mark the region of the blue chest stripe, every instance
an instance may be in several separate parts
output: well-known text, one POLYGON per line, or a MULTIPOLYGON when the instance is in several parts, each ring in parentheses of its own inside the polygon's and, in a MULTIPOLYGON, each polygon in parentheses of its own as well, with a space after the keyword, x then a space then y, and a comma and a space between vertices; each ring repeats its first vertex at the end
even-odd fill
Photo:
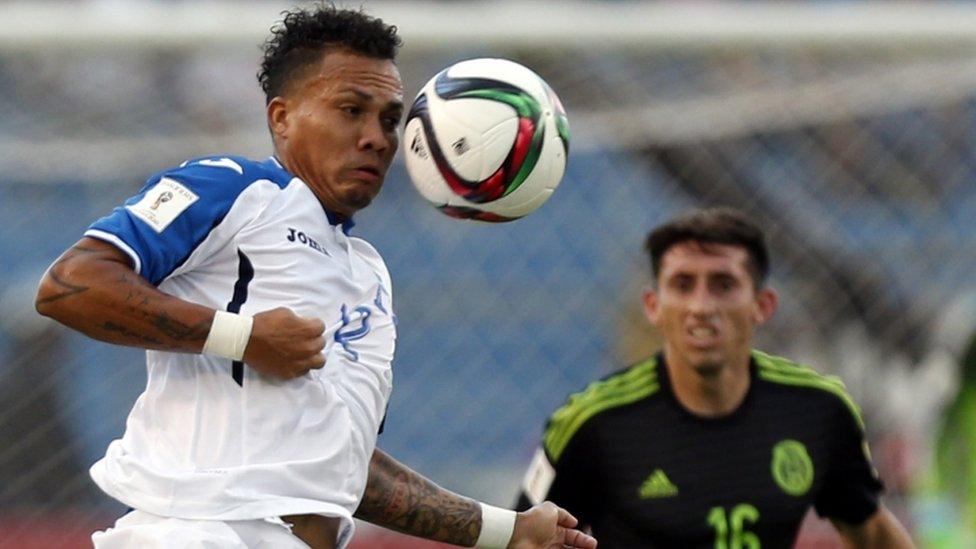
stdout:
MULTIPOLYGON (((237 251, 239 259, 238 280, 235 282, 233 295, 231 300, 228 304, 226 310, 232 313, 239 313, 248 296, 248 285, 253 280, 254 274, 253 265, 247 256, 239 248, 237 251)), ((232 375, 234 380, 239 386, 243 387, 243 369, 244 365, 242 361, 234 361, 232 364, 232 375)))

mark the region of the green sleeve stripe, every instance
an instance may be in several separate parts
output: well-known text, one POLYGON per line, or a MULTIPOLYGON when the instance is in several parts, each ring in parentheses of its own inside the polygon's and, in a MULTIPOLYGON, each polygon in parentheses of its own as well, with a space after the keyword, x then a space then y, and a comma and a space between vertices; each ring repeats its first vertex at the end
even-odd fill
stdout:
POLYGON ((625 371, 601 381, 591 383, 584 391, 571 395, 568 403, 557 410, 552 416, 543 438, 543 443, 552 460, 557 461, 574 435, 585 422, 600 412, 637 401, 655 393, 659 387, 654 372, 657 360, 650 359, 625 371))
POLYGON ((553 422, 557 422, 561 418, 573 415, 581 408, 594 401, 598 401, 613 393, 627 390, 633 386, 654 379, 655 362, 653 359, 638 364, 628 369, 613 375, 605 379, 591 383, 584 391, 571 395, 568 403, 553 414, 553 422))
POLYGON ((803 374, 824 379, 837 384, 844 390, 844 382, 838 377, 834 375, 829 375, 821 373, 808 366, 794 362, 785 358, 771 355, 752 349, 752 356, 760 366, 785 373, 794 374, 803 374))
POLYGON ((809 387, 823 390, 832 393, 842 400, 849 409, 860 428, 864 430, 864 423, 857 405, 849 395, 834 384, 827 382, 819 381, 815 379, 791 376, 771 371, 760 371, 759 376, 766 380, 782 384, 788 385, 809 387))
POLYGON ((760 378, 773 382, 788 385, 815 388, 834 394, 846 405, 860 428, 864 430, 864 424, 860 409, 847 392, 843 382, 836 376, 830 376, 824 375, 809 367, 796 364, 784 359, 767 355, 758 351, 753 351, 753 355, 759 368, 758 374, 760 378))
POLYGON ((637 401, 653 394, 659 389, 659 385, 655 382, 636 387, 634 391, 627 393, 615 393, 597 401, 589 403, 586 407, 547 430, 544 440, 545 448, 554 461, 558 461, 562 453, 574 435, 585 422, 600 412, 637 401))
POLYGON ((826 375, 819 372, 808 366, 798 364, 783 358, 770 355, 754 350, 752 355, 758 365, 763 369, 769 371, 773 371, 787 375, 813 379, 834 385, 841 391, 846 392, 846 387, 841 379, 835 375, 826 375))
POLYGON ((616 395, 621 392, 626 392, 636 385, 654 380, 654 371, 656 364, 655 359, 650 359, 611 376, 605 379, 591 383, 584 391, 570 395, 568 403, 556 411, 551 418, 549 430, 567 422, 582 410, 594 403, 616 395))

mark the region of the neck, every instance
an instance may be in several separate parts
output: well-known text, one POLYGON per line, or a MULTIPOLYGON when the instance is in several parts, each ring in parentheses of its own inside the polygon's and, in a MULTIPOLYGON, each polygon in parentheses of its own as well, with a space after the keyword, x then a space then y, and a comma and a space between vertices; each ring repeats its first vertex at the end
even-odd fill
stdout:
POLYGON ((743 356, 716 365, 698 366, 686 363, 666 346, 664 351, 668 374, 675 397, 681 405, 693 414, 704 417, 721 417, 734 412, 742 403, 748 391, 750 383, 750 360, 748 352, 743 356))
POLYGON ((301 174, 299 172, 298 167, 287 153, 287 150, 282 147, 275 141, 273 149, 274 151, 273 156, 284 169, 294 176, 301 178, 301 174))
POLYGON ((322 193, 312 182, 309 175, 304 172, 298 163, 288 156, 287 151, 276 145, 275 148, 274 156, 282 167, 292 175, 302 180, 319 202, 323 209, 328 214, 331 223, 340 223, 352 218, 351 214, 344 213, 335 208, 330 207, 322 193))

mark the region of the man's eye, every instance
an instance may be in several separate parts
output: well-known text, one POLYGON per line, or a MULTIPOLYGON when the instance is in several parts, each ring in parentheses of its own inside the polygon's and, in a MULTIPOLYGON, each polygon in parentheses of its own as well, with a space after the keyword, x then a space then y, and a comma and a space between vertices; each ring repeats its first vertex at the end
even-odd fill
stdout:
POLYGON ((731 279, 723 278, 715 282, 715 285, 718 290, 725 292, 732 290, 735 286, 735 281, 731 279))
POLYGON ((355 115, 361 114, 362 110, 360 107, 352 105, 342 106, 342 110, 348 114, 355 115))

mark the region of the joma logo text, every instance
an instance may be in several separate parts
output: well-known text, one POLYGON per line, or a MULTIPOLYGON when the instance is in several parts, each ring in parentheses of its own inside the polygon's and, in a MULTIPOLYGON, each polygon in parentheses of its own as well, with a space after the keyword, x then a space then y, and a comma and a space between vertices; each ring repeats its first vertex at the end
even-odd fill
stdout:
POLYGON ((293 242, 297 241, 327 256, 331 256, 318 242, 301 231, 288 227, 289 234, 286 237, 288 241, 293 242))

